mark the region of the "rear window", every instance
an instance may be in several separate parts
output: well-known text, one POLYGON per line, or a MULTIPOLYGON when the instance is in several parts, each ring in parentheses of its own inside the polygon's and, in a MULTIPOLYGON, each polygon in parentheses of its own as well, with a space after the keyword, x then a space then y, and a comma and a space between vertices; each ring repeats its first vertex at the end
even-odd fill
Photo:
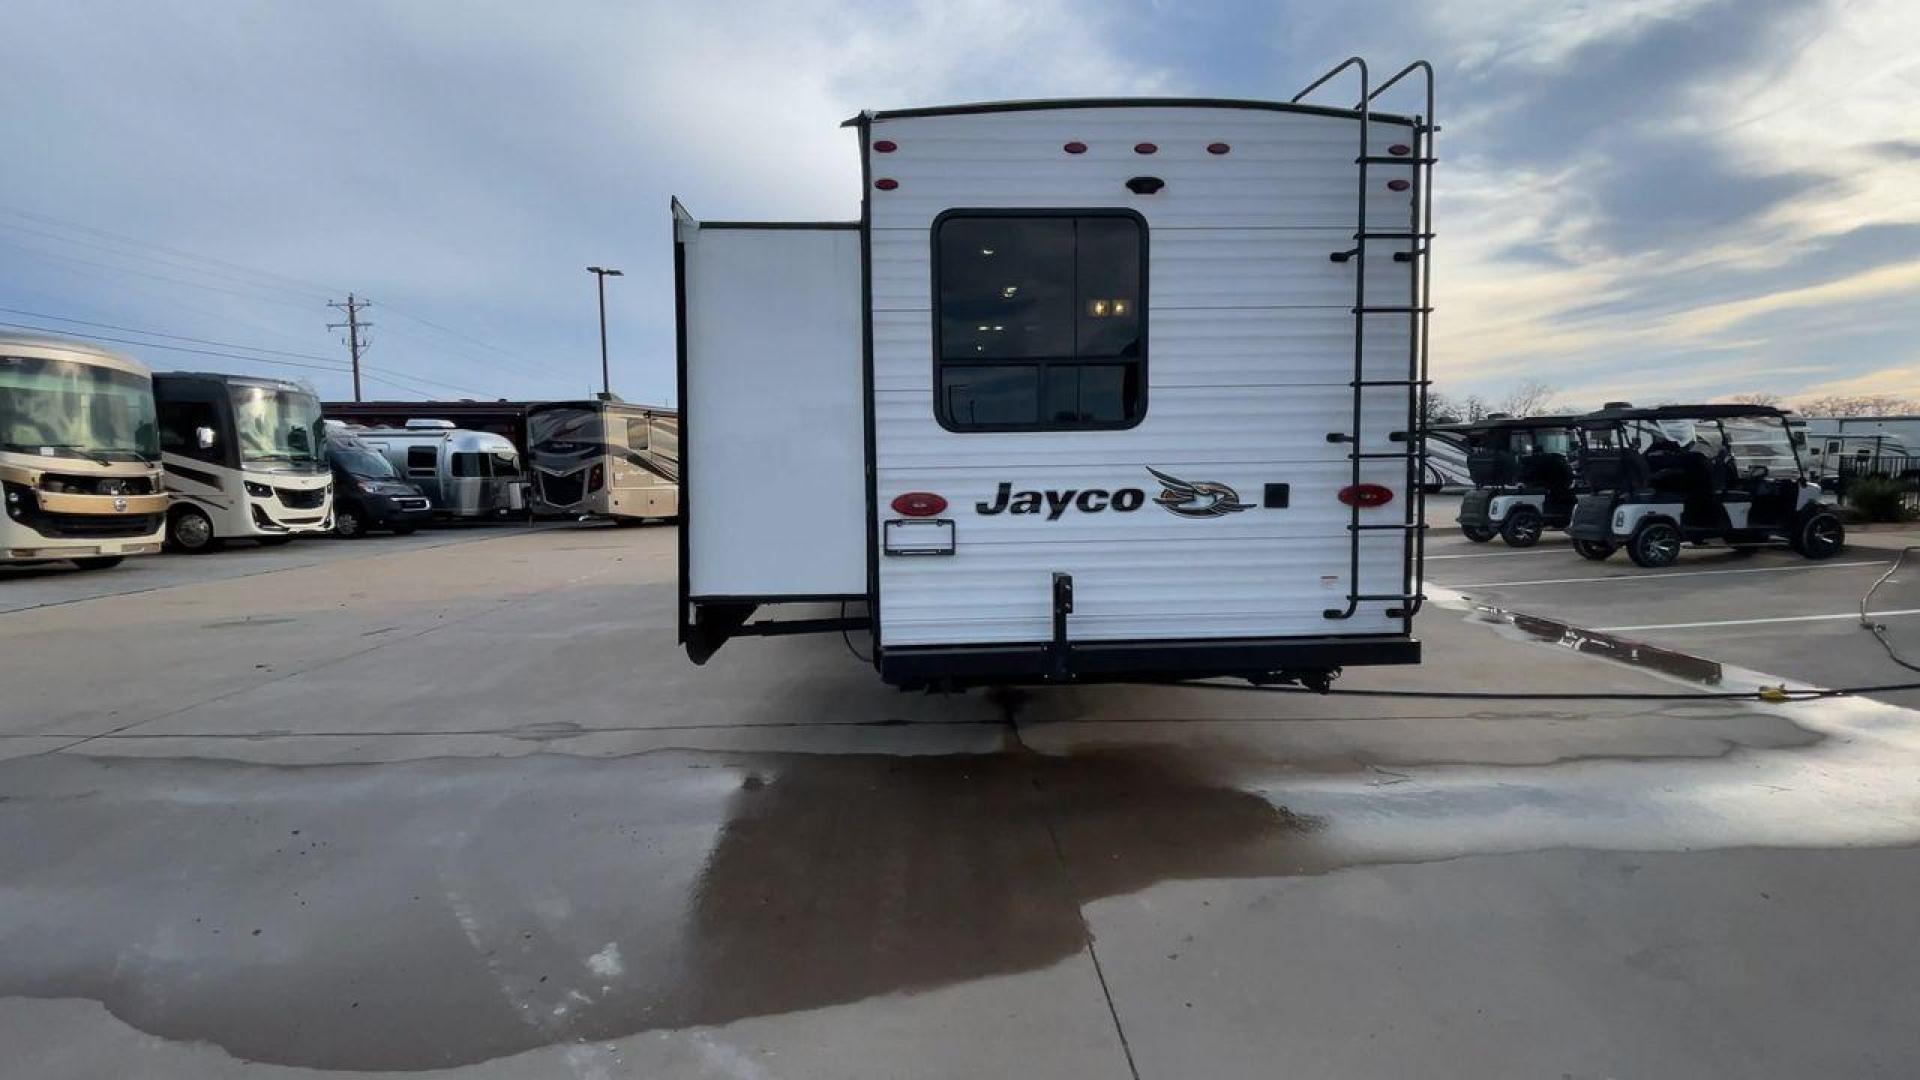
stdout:
POLYGON ((1123 428, 1138 423, 1146 410, 1146 227, 1132 211, 1018 213, 950 211, 937 221, 932 234, 935 271, 935 411, 942 426, 955 431, 1046 431, 1123 428))

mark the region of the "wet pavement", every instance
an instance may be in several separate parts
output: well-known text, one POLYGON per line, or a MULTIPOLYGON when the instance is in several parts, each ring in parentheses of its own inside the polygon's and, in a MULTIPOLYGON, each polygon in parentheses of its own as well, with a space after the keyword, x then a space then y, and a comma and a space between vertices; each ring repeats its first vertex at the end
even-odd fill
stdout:
MULTIPOLYGON (((1134 687, 924 697, 887 691, 836 637, 739 641, 696 669, 672 648, 673 531, 580 529, 423 548, 377 545, 240 580, 216 576, 0 616, 0 1055, 7 1077, 410 1075, 477 1077, 1215 1076, 1904 1076, 1920 1053, 1913 954, 1920 914, 1920 716, 1873 700, 1766 706, 1724 701, 1504 702, 1134 687)), ((1689 683, 1547 644, 1460 606, 1422 615, 1423 667, 1348 673, 1343 687, 1688 692, 1689 683)))

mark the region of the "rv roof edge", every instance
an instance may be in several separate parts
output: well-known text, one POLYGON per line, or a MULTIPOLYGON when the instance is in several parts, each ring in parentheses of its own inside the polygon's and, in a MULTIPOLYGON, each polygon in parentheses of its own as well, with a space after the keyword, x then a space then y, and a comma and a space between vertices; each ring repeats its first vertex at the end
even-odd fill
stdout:
MULTIPOLYGON (((857 127, 864 123, 944 116, 1066 109, 1137 108, 1195 108, 1263 110, 1355 119, 1362 115, 1362 111, 1327 106, 1248 99, 1155 97, 1112 97, 1105 98, 1023 99, 887 110, 867 110, 842 122, 841 127, 857 127)), ((1366 114, 1371 121, 1414 126, 1414 118, 1403 115, 1370 111, 1366 114)))

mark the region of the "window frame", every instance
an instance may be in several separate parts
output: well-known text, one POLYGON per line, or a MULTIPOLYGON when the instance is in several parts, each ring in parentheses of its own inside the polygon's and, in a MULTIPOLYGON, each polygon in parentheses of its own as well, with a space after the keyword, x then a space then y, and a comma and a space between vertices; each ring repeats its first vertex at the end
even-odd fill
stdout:
MULTIPOLYGON (((935 421, 947 432, 962 434, 1111 431, 1128 430, 1144 422, 1150 407, 1148 368, 1150 356, 1150 226, 1142 213, 1126 207, 1030 208, 965 207, 947 209, 934 217, 929 232, 931 292, 929 298, 932 340, 932 402, 935 421), (950 360, 944 359, 941 294, 942 226, 954 218, 1025 218, 1050 219, 1113 218, 1133 220, 1139 232, 1139 294, 1137 302, 1139 329, 1139 355, 1135 357, 998 358, 982 360, 950 360), (1051 367, 1135 366, 1138 372, 1138 408, 1134 416, 1118 421, 1038 421, 1030 423, 957 425, 949 414, 942 382, 943 368, 949 364, 959 367, 1031 367, 1036 368, 1038 408, 1044 408, 1048 389, 1048 372, 1051 367)), ((1079 299, 1076 288, 1074 300, 1077 327, 1079 299)))

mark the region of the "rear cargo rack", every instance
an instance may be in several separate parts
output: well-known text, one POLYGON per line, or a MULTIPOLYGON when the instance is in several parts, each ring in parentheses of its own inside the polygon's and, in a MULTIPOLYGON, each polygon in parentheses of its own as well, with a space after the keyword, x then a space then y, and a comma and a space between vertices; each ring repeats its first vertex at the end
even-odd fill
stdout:
POLYGON ((1356 69, 1361 92, 1354 110, 1358 121, 1357 194, 1353 247, 1330 253, 1330 261, 1355 264, 1354 328, 1351 431, 1328 434, 1328 441, 1348 444, 1351 485, 1360 486, 1364 461, 1403 460, 1406 494, 1401 522, 1362 523, 1359 503, 1349 507, 1349 567, 1346 605, 1322 612, 1330 620, 1352 619, 1362 602, 1387 602, 1389 617, 1401 619, 1410 634, 1412 617, 1423 603, 1424 577, 1426 448, 1424 426, 1430 384, 1428 334, 1431 307, 1429 254, 1433 237, 1431 169, 1435 162, 1434 73, 1427 61, 1412 62, 1377 87, 1371 87, 1366 61, 1355 55, 1333 68, 1292 98, 1297 103, 1350 68, 1356 69), (1370 150, 1372 104, 1381 94, 1416 72, 1424 82, 1425 110, 1412 118, 1414 148, 1407 156, 1378 156, 1370 150), (1404 452, 1363 451, 1363 391, 1373 387, 1406 387, 1408 406, 1404 452), (1406 379, 1368 379, 1365 369, 1365 321, 1367 315, 1406 315, 1410 324, 1406 379), (1409 168, 1411 186, 1409 226, 1405 231, 1369 229, 1367 218, 1370 167, 1409 168), (1402 583, 1399 593, 1366 592, 1361 587, 1361 533, 1396 530, 1403 534, 1402 583), (1411 264, 1408 295, 1404 304, 1368 305, 1366 293, 1366 263, 1369 242, 1401 242, 1408 246, 1392 253, 1393 261, 1411 264))

